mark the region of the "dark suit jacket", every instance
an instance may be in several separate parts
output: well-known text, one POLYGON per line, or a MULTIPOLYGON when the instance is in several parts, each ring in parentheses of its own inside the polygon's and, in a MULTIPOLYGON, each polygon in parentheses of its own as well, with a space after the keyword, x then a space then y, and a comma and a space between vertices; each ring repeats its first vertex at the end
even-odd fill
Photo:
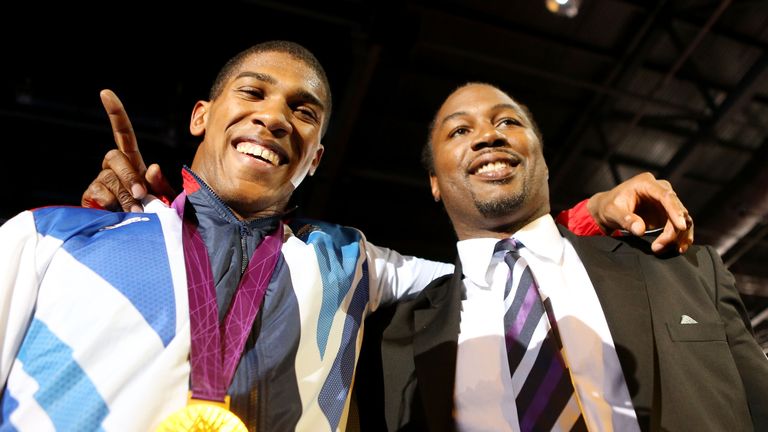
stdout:
MULTIPOLYGON (((734 280, 714 250, 708 247, 692 247, 685 255, 653 256, 648 240, 635 238, 576 237, 560 226, 561 233, 570 240, 583 262, 601 302, 642 430, 716 431, 768 430, 768 360, 754 339, 748 317, 734 285, 734 280), (699 324, 680 324, 682 314, 695 318, 699 324)), ((458 262, 455 274, 438 278, 413 299, 377 312, 366 323, 366 334, 356 380, 356 391, 362 430, 395 430, 444 431, 456 430, 453 420, 453 392, 461 301, 463 290, 461 267, 458 262)))

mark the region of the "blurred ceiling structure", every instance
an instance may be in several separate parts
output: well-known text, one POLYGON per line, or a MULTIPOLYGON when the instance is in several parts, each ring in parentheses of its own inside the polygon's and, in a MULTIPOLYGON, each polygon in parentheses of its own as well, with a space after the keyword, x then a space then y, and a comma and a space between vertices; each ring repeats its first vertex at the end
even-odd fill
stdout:
POLYGON ((334 95, 334 113, 324 143, 327 148, 319 172, 295 194, 299 214, 360 227, 372 242, 410 254, 453 261, 455 238, 441 206, 432 201, 419 157, 428 124, 443 98, 455 87, 470 80, 496 84, 530 107, 544 135, 553 210, 560 210, 646 170, 670 181, 696 221, 696 243, 714 244, 735 276, 760 342, 768 351, 768 2, 761 0, 582 0, 578 14, 571 18, 548 12, 544 0, 508 1, 241 1, 159 5, 127 2, 108 9, 72 10, 72 5, 54 7, 20 6, 10 14, 16 25, 2 29, 5 57, 0 84, 0 121, 8 150, 4 165, 0 217, 7 218, 24 209, 49 204, 79 204, 80 195, 98 171, 104 153, 113 146, 109 124, 98 99, 99 88, 114 88, 131 115, 146 162, 159 162, 173 178, 180 163, 190 163, 197 143, 188 133, 188 118, 195 101, 204 98, 219 66, 238 51, 263 40, 289 39, 309 47, 326 67, 334 95))

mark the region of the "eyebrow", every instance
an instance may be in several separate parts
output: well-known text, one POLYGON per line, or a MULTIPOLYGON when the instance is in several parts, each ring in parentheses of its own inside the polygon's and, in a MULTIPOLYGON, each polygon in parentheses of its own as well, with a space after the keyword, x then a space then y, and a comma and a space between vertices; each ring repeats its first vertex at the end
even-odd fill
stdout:
MULTIPOLYGON (((247 77, 253 78, 266 83, 274 85, 278 84, 277 79, 271 75, 263 73, 250 71, 244 71, 237 75, 236 79, 247 77)), ((301 90, 297 92, 299 100, 317 105, 324 111, 325 110, 325 106, 317 96, 306 90, 301 90)))
POLYGON ((325 106, 320 100, 320 99, 310 92, 304 90, 300 90, 297 94, 300 100, 319 106, 325 112, 325 106))
POLYGON ((239 79, 245 77, 249 77, 254 78, 260 81, 266 82, 270 84, 277 84, 277 80, 272 76, 268 74, 256 72, 248 71, 244 71, 239 74, 235 79, 239 79))
MULTIPOLYGON (((519 115, 525 117, 519 107, 513 104, 505 103, 494 105, 491 109, 491 111, 502 109, 511 109, 515 111, 519 115)), ((447 116, 440 122, 440 126, 444 125, 445 123, 454 118, 469 114, 465 111, 457 111, 447 116)))

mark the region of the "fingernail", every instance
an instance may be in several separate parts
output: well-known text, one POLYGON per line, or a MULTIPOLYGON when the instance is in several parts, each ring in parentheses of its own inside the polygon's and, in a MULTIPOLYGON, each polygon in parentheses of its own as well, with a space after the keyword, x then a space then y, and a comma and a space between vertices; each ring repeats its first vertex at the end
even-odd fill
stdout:
POLYGON ((662 245, 657 243, 653 243, 651 247, 654 252, 657 252, 662 249, 662 245))
POLYGON ((140 213, 144 212, 143 211, 143 208, 140 206, 135 204, 131 206, 131 212, 140 213))
POLYGON ((139 199, 143 196, 145 192, 143 187, 139 184, 133 184, 131 187, 131 191, 133 198, 138 199, 139 199))
POLYGON ((641 234, 642 232, 642 225, 638 220, 631 225, 631 229, 633 233, 637 234, 641 234))

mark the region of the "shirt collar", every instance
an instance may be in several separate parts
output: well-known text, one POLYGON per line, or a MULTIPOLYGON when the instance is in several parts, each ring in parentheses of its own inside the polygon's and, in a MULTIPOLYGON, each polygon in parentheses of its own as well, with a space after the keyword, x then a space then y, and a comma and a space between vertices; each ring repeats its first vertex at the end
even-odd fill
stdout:
POLYGON ((534 254, 543 259, 556 263, 561 263, 564 249, 563 238, 557 228, 556 224, 550 215, 546 214, 533 221, 514 234, 513 237, 517 239, 534 254))
MULTIPOLYGON (((529 223, 511 236, 522 242, 534 255, 559 264, 562 260, 564 248, 562 238, 552 217, 546 214, 529 223)), ((494 258, 493 253, 495 246, 499 239, 495 238, 473 238, 457 242, 457 248, 464 275, 477 285, 486 287, 490 285, 490 274, 489 269, 492 264, 500 259, 500 255, 494 258)))

